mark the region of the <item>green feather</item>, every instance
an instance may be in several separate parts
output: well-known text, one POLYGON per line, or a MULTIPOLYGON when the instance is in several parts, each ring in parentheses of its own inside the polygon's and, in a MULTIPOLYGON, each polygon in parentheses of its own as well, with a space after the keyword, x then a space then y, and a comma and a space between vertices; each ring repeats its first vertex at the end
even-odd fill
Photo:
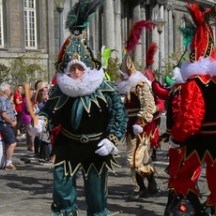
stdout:
POLYGON ((102 3, 102 0, 79 0, 72 8, 69 12, 67 18, 65 25, 70 31, 72 34, 75 30, 79 30, 82 31, 87 28, 87 27, 90 17, 102 3))
POLYGON ((195 30, 191 28, 186 27, 182 28, 184 27, 180 27, 179 29, 183 36, 183 44, 185 47, 189 47, 188 46, 192 41, 194 34, 195 30))
POLYGON ((184 16, 185 26, 186 27, 179 27, 179 29, 183 36, 183 44, 187 49, 188 45, 190 45, 191 44, 194 34, 196 30, 196 27, 187 16, 184 16))
POLYGON ((105 70, 108 66, 108 61, 111 55, 111 49, 110 48, 106 48, 103 50, 102 57, 102 65, 105 70))

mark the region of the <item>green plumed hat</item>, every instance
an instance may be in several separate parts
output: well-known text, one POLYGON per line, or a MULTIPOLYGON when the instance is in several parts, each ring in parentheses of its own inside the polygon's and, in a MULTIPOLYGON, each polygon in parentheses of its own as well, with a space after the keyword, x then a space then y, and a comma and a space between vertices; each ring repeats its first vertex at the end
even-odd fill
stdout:
POLYGON ((85 39, 83 36, 83 32, 87 27, 90 17, 102 3, 102 0, 79 0, 72 8, 69 12, 67 17, 66 24, 66 28, 70 30, 71 35, 66 38, 62 46, 58 55, 58 59, 56 63, 56 68, 57 72, 64 72, 69 62, 75 59, 79 61, 84 63, 86 66, 91 68, 100 69, 101 63, 94 58, 91 48, 88 47, 85 39))

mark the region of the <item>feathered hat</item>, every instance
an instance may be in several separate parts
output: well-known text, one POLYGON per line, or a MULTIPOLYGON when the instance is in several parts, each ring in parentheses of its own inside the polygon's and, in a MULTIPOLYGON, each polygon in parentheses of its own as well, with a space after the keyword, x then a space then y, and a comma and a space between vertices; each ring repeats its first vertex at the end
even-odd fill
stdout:
POLYGON ((66 24, 66 28, 70 30, 71 35, 66 38, 62 46, 58 55, 58 59, 56 63, 56 68, 57 72, 64 72, 65 68, 67 67, 68 63, 74 60, 74 63, 79 63, 85 68, 89 67, 92 69, 94 68, 98 70, 101 66, 100 62, 95 59, 91 50, 87 45, 87 43, 82 34, 87 27, 89 21, 90 15, 92 15, 101 4, 103 0, 79 0, 72 8, 69 12, 67 17, 66 24))
POLYGON ((188 60, 184 62, 181 66, 181 75, 184 82, 190 77, 197 75, 208 75, 206 74, 212 75, 212 73, 215 75, 216 61, 216 50, 214 45, 214 41, 213 32, 210 24, 210 20, 215 18, 215 4, 213 7, 204 9, 199 6, 199 5, 195 3, 188 4, 188 9, 191 15, 193 21, 195 25, 195 28, 191 43, 188 52, 189 57, 188 60), (210 67, 213 62, 214 66, 215 64, 213 72, 210 71, 210 67))
POLYGON ((209 57, 213 59, 216 59, 216 51, 214 45, 214 43, 213 32, 209 22, 210 16, 214 11, 212 10, 215 8, 208 8, 204 10, 203 10, 196 4, 188 4, 188 8, 191 15, 196 26, 196 30, 193 39, 191 43, 191 47, 190 60, 191 62, 198 61, 200 57, 209 57))
POLYGON ((143 29, 145 28, 150 31, 155 27, 155 23, 151 22, 153 21, 148 21, 143 20, 135 22, 130 32, 128 39, 126 43, 126 46, 124 50, 126 51, 126 54, 125 54, 121 64, 120 71, 130 76, 137 71, 136 70, 136 69, 130 55, 130 53, 136 46, 141 36, 143 29))
MULTIPOLYGON (((184 27, 179 27, 179 29, 183 37, 183 44, 185 48, 185 49, 179 60, 175 66, 174 67, 173 71, 173 75, 172 77, 168 75, 167 76, 166 75, 164 80, 167 86, 169 87, 177 83, 182 83, 183 81, 181 78, 180 68, 183 63, 190 60, 189 59, 190 45, 192 41, 196 28, 193 22, 186 17, 184 17, 185 25, 184 27)), ((160 99, 167 100, 169 99, 170 89, 163 86, 159 81, 155 80, 152 83, 152 89, 153 93, 159 97, 160 99)))

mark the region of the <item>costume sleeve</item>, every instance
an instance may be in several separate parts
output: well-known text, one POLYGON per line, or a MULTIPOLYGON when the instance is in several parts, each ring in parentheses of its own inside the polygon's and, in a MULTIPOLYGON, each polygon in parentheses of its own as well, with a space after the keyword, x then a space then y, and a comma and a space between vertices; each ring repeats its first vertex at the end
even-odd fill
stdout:
POLYGON ((110 93, 109 93, 107 97, 108 104, 110 116, 109 119, 109 123, 107 128, 108 132, 108 139, 114 143, 116 145, 120 144, 124 140, 127 126, 128 118, 126 110, 124 105, 121 99, 121 97, 118 91, 114 91, 110 93))
POLYGON ((6 100, 0 99, 0 114, 4 113, 2 112, 7 112, 7 107, 5 101, 6 100))
POLYGON ((142 84, 144 85, 138 85, 136 89, 136 94, 140 102, 140 110, 137 115, 138 119, 138 121, 137 123, 139 124, 151 122, 153 118, 153 115, 156 111, 156 106, 154 98, 150 88, 149 89, 149 85, 146 83, 142 84))
POLYGON ((165 109, 165 101, 161 99, 160 100, 157 96, 156 98, 156 101, 157 111, 160 113, 164 111, 165 109))
POLYGON ((201 124, 205 114, 205 105, 201 90, 200 89, 197 84, 194 80, 191 80, 181 86, 181 96, 179 101, 179 97, 174 98, 172 102, 172 106, 173 118, 174 123, 172 128, 171 130, 171 134, 174 140, 178 142, 182 142, 184 141, 192 135, 196 133, 200 130, 201 124))
POLYGON ((59 120, 58 122, 57 117, 54 111, 54 109, 56 102, 55 100, 48 100, 45 104, 43 108, 40 110, 39 115, 39 116, 43 116, 46 120, 48 123, 48 128, 51 129, 57 126, 58 124, 59 126, 59 120))

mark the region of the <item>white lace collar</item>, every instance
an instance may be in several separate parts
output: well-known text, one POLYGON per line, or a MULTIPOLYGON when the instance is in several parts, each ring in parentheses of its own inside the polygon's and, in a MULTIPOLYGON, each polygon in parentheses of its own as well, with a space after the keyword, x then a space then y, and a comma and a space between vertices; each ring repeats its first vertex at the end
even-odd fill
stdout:
POLYGON ((101 84, 103 82, 104 76, 104 72, 102 67, 100 70, 93 69, 92 71, 89 67, 85 72, 82 78, 77 80, 73 79, 66 74, 65 73, 61 73, 57 74, 57 83, 62 92, 67 95, 71 97, 76 97, 89 95, 93 93, 101 84))
POLYGON ((147 83, 149 86, 150 88, 151 86, 151 82, 145 75, 138 71, 135 72, 135 73, 130 76, 128 80, 121 80, 117 81, 117 86, 120 93, 121 94, 127 94, 133 86, 135 86, 140 82, 142 81, 147 83))

